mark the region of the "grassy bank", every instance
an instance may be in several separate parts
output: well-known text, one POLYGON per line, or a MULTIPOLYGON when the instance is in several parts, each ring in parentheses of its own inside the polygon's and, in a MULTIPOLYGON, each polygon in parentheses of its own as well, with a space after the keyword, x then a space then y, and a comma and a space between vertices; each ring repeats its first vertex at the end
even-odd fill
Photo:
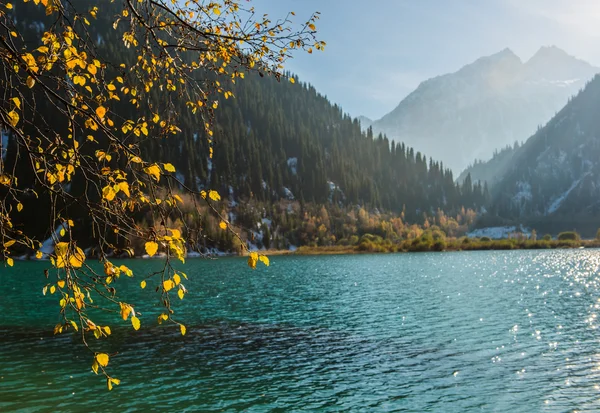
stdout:
POLYGON ((267 252, 267 255, 284 254, 311 255, 350 254, 369 253, 414 252, 455 251, 498 250, 541 249, 561 249, 590 248, 600 248, 600 240, 537 240, 515 239, 485 240, 465 238, 449 239, 430 242, 420 239, 402 241, 398 243, 393 243, 386 241, 380 243, 374 242, 363 242, 357 245, 349 246, 345 245, 333 246, 303 246, 293 252, 289 251, 267 252))

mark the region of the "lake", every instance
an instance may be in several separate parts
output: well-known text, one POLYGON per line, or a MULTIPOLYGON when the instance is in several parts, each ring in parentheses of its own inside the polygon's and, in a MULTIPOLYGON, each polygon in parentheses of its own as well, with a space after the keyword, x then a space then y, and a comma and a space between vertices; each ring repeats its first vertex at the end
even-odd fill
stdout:
MULTIPOLYGON (((41 296, 47 262, 16 262, 14 268, 0 268, 1 295, 0 304, 0 412, 140 411, 263 412, 315 411, 558 412, 600 410, 600 338, 597 315, 600 302, 600 250, 555 250, 551 251, 496 251, 376 255, 273 257, 269 268, 248 269, 242 258, 191 259, 183 267, 189 277, 186 299, 175 302, 175 310, 189 332, 182 338, 176 326, 157 326, 154 288, 139 289, 140 277, 118 281, 141 315, 142 327, 137 333, 128 323, 115 316, 110 324, 113 331, 108 349, 120 352, 111 357, 110 371, 123 382, 109 393, 104 380, 90 371, 91 357, 71 334, 52 336, 52 328, 58 320, 57 296, 41 296)), ((138 274, 159 267, 159 260, 131 260, 126 263, 138 274)))

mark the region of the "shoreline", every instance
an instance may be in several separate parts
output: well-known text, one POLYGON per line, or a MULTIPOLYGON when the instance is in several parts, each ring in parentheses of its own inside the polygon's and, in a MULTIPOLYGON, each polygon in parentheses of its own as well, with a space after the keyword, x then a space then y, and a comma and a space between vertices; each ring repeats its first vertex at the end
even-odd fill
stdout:
MULTIPOLYGON (((425 243, 420 239, 406 240, 396 244, 385 242, 380 244, 370 243, 364 243, 356 245, 310 246, 301 246, 294 250, 281 249, 257 250, 240 253, 227 252, 211 253, 205 253, 191 252, 186 256, 186 260, 198 258, 210 259, 234 257, 247 257, 252 251, 269 257, 276 256, 295 256, 347 255, 400 253, 441 252, 489 251, 526 250, 576 249, 600 248, 600 240, 542 240, 536 241, 528 240, 506 239, 483 241, 476 239, 467 239, 468 241, 457 239, 443 242, 425 243)), ((150 260, 163 259, 167 256, 163 253, 151 257, 143 255, 128 257, 111 257, 112 259, 127 260, 133 259, 150 260)), ((18 261, 48 261, 48 258, 37 259, 29 257, 21 256, 14 259, 18 261)))
POLYGON ((448 252, 471 251, 484 251, 495 250, 499 251, 514 250, 532 250, 600 248, 600 240, 553 240, 549 241, 543 240, 538 241, 526 240, 506 239, 483 241, 475 239, 466 242, 458 240, 449 241, 444 244, 440 243, 426 244, 419 242, 404 241, 398 244, 363 244, 351 246, 300 246, 296 251, 284 250, 265 250, 259 252, 268 256, 287 255, 349 255, 375 253, 399 253, 422 252, 448 252))

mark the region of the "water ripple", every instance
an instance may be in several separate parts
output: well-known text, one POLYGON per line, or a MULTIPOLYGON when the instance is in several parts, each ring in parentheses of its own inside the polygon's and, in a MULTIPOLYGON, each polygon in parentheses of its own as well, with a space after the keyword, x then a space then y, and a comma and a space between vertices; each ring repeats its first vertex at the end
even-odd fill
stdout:
MULTIPOLYGON (((525 251, 311 257, 277 257, 270 268, 255 272, 246 271, 241 260, 229 259, 208 262, 196 259, 187 264, 190 292, 177 312, 189 328, 184 338, 173 328, 152 326, 154 308, 141 309, 144 328, 138 332, 123 324, 114 326, 112 349, 120 351, 110 363, 123 384, 108 394, 89 369, 90 359, 78 343, 67 336, 55 338, 48 333, 55 318, 54 304, 46 296, 35 313, 29 309, 29 302, 41 299, 27 287, 38 282, 39 263, 21 263, 20 275, 0 273, 0 281, 14 289, 0 304, 0 311, 7 316, 0 326, 0 411, 44 412, 99 411, 264 411, 275 412, 300 411, 426 411, 457 412, 472 411, 551 412, 600 410, 600 356, 598 330, 600 252, 595 250, 573 251, 525 251)), ((141 261, 128 264, 140 272, 153 264, 141 261)), ((142 293, 136 290, 129 293, 143 301, 142 293)))

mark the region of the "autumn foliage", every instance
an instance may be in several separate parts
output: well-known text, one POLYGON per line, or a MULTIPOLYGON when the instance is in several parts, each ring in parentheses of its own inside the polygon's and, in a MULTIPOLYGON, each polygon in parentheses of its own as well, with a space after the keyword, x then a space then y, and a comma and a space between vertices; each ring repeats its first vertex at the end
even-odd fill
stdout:
MULTIPOLYGON (((229 0, 213 1, 116 0, 112 1, 21 0, 0 5, 0 85, 4 98, 0 106, 0 129, 10 136, 19 170, 25 165, 27 173, 19 175, 0 158, 0 238, 3 258, 8 266, 14 266, 14 251, 26 250, 31 257, 51 259, 52 269, 43 293, 58 294, 62 321, 53 329, 56 334, 74 330, 92 353, 92 371, 105 377, 109 389, 121 382, 108 374, 110 355, 99 350, 103 344, 89 341, 105 339, 111 335, 111 328, 94 323, 94 312, 111 307, 137 331, 144 322, 173 323, 184 335, 187 329, 176 318, 169 295, 184 299, 186 274, 175 268, 173 259, 183 261, 193 241, 184 228, 169 228, 170 217, 177 214, 183 203, 181 187, 196 208, 203 203, 219 215, 213 204, 221 199, 216 190, 197 191, 183 184, 170 160, 147 159, 142 145, 150 139, 161 140, 178 133, 182 104, 203 126, 209 141, 209 158, 213 156, 213 114, 220 100, 234 97, 228 86, 242 80, 250 70, 281 78, 285 63, 294 50, 322 50, 325 44, 315 38, 317 14, 295 26, 292 13, 277 22, 256 13, 247 3, 229 0), (136 304, 120 301, 115 282, 121 278, 142 276, 141 289, 151 282, 157 285, 157 297, 164 309, 157 320, 144 320, 136 315, 136 304), (42 251, 40 239, 16 222, 30 199, 43 199, 48 208, 48 232, 52 233, 55 246, 52 253, 42 251), (131 239, 141 240, 149 257, 164 253, 164 269, 154 274, 134 274, 126 265, 114 265, 109 257, 125 253, 132 254, 131 239), (93 254, 102 264, 103 272, 95 271, 76 236, 76 214, 90 216, 94 243, 93 254), (46 17, 37 38, 25 33, 18 17, 37 13, 46 17), (132 217, 132 213, 143 210, 154 216, 156 225, 141 227, 132 217), (115 39, 126 52, 120 62, 103 45, 109 39, 115 39), (74 185, 83 190, 75 194, 74 185)), ((268 258, 252 252, 247 263, 254 269, 259 261, 268 266, 268 258)), ((227 218, 218 217, 222 231, 231 231, 227 218)))

